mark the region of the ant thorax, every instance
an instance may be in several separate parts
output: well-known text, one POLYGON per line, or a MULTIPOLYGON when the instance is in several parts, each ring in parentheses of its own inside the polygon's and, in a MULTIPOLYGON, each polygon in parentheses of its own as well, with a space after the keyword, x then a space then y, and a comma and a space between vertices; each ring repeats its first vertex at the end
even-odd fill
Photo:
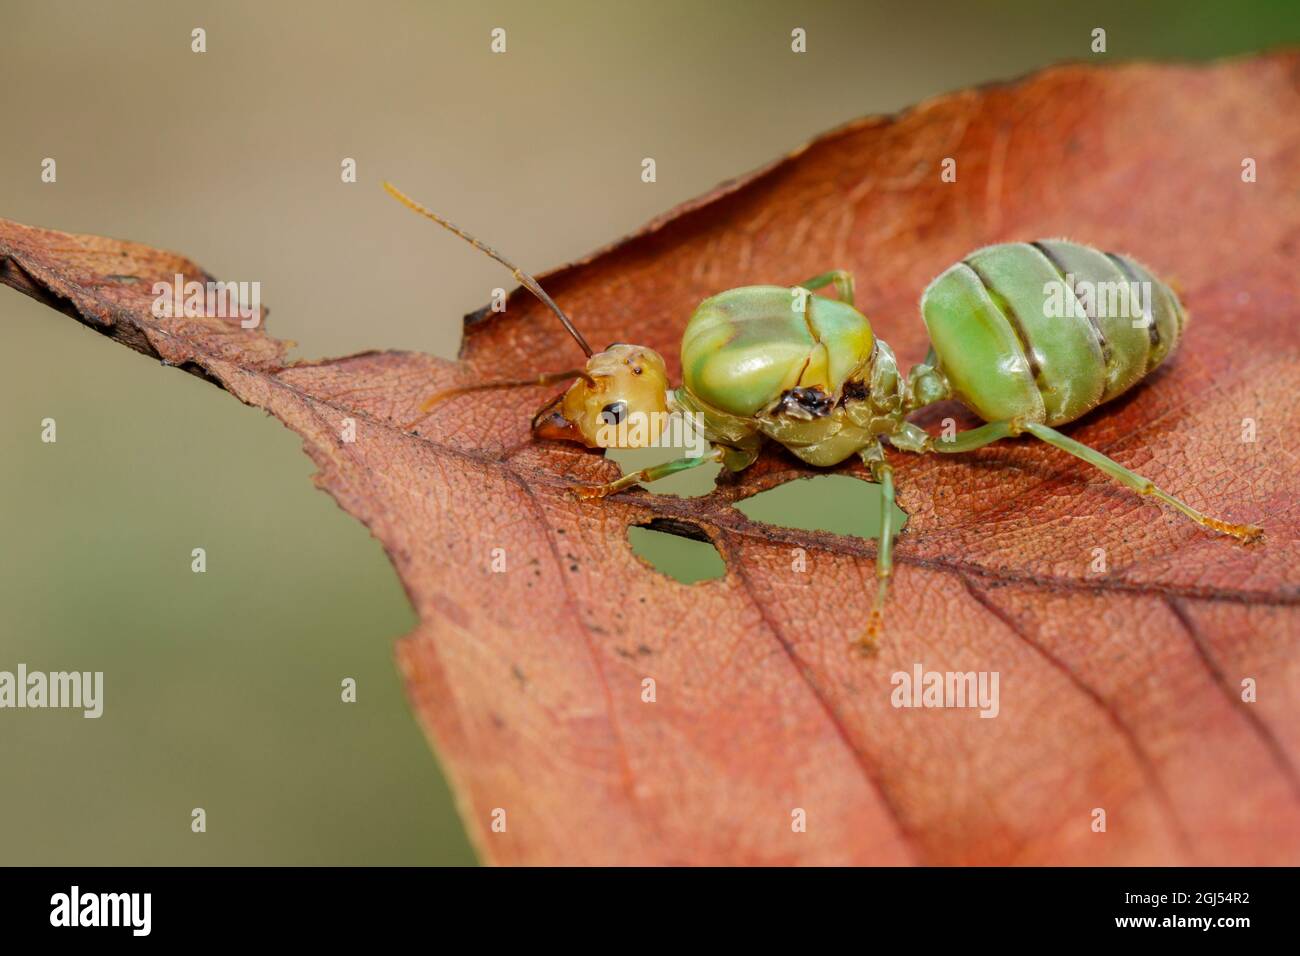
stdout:
POLYGON ((895 356, 887 344, 877 338, 870 358, 858 374, 849 377, 838 395, 827 395, 819 389, 790 389, 755 418, 761 433, 784 446, 805 462, 820 467, 834 465, 874 444, 882 437, 892 435, 902 424, 905 402, 905 382, 899 374, 895 356))

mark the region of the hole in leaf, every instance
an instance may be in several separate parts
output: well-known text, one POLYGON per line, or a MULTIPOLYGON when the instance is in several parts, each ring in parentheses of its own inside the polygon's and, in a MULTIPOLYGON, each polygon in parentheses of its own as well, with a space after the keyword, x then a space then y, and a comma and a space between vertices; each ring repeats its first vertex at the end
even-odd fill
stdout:
POLYGON ((719 578, 725 574, 725 562, 704 531, 693 523, 669 519, 654 519, 648 525, 627 527, 628 539, 634 553, 661 573, 681 583, 688 584, 719 578))
MULTIPOLYGON (((737 502, 734 506, 751 519, 794 529, 823 531, 878 540, 880 532, 880 494, 879 485, 845 475, 826 475, 794 480, 737 502)), ((895 530, 901 530, 908 516, 894 504, 893 511, 895 530)))

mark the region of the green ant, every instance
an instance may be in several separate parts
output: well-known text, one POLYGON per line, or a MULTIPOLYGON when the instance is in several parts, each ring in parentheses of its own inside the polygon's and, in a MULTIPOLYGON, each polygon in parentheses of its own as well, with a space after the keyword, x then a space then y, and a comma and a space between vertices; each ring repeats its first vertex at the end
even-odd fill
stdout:
POLYGON ((726 290, 701 302, 687 324, 681 343, 682 386, 672 389, 663 358, 651 348, 619 343, 595 354, 576 327, 532 277, 464 231, 385 183, 385 189, 403 204, 449 230, 510 269, 514 277, 553 312, 587 355, 586 367, 522 382, 492 382, 441 391, 424 402, 412 428, 448 395, 485 388, 551 384, 577 379, 533 417, 532 432, 538 438, 576 442, 590 448, 631 447, 648 442, 644 428, 631 433, 613 428, 632 418, 661 423, 671 413, 687 413, 701 424, 709 451, 631 473, 607 484, 575 490, 584 499, 599 498, 711 462, 739 472, 754 462, 765 439, 772 439, 812 466, 829 467, 857 453, 880 490, 882 517, 876 568, 877 591, 861 644, 872 650, 878 643, 892 568, 894 482, 882 441, 904 452, 962 454, 1008 437, 1030 434, 1093 465, 1125 487, 1163 501, 1204 527, 1250 542, 1263 533, 1255 526, 1233 524, 1205 515, 1127 468, 1054 429, 1119 396, 1150 374, 1175 347, 1186 325, 1186 312, 1173 291, 1134 259, 1062 240, 998 244, 979 249, 938 276, 926 289, 919 304, 932 346, 926 360, 902 377, 890 346, 874 337, 868 318, 855 308, 851 273, 832 270, 794 286, 751 286, 726 290), (937 439, 906 419, 921 408, 949 399, 959 401, 987 424, 937 439), (1099 308, 1095 290, 1110 290, 1110 302, 1143 303, 1140 308, 1099 308), (812 293, 830 286, 835 299, 812 293))

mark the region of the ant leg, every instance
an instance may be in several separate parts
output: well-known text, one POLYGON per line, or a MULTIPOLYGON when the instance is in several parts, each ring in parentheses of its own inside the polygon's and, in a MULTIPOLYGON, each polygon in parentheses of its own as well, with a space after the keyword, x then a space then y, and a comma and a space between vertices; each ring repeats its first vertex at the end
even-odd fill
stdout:
POLYGON ((833 270, 799 283, 799 287, 812 291, 833 284, 839 299, 852 306, 854 302, 854 281, 852 273, 845 270, 833 270))
POLYGON ((723 448, 716 447, 703 456, 682 458, 628 474, 617 480, 603 485, 591 486, 582 486, 574 489, 574 495, 584 500, 603 498, 638 484, 652 482, 708 463, 719 463, 723 461, 723 448))
POLYGON ((925 443, 925 449, 946 454, 952 454, 968 452, 1008 437, 1012 437, 1019 434, 1023 427, 1012 421, 1001 421, 984 425, 977 428, 958 432, 950 438, 941 437, 937 439, 931 438, 925 443))
POLYGON ((1064 435, 1045 425, 1034 423, 1026 423, 1021 428, 1042 440, 1073 455, 1094 466, 1121 484, 1145 496, 1152 496, 1176 509, 1202 526, 1218 532, 1233 536, 1245 542, 1251 541, 1262 535, 1263 529, 1254 526, 1233 524, 1205 515, 1184 502, 1159 488, 1148 479, 1128 469, 1095 450, 1064 435))
POLYGON ((877 588, 873 606, 867 625, 859 641, 860 646, 871 654, 876 652, 884 627, 884 609, 893 568, 892 559, 892 547, 895 530, 893 526, 894 492, 892 469, 884 460, 868 461, 873 479, 879 485, 881 518, 876 567, 877 588))
POLYGON ((1012 420, 990 423, 975 429, 957 433, 952 439, 931 440, 928 446, 930 450, 945 453, 957 453, 969 451, 1006 437, 1011 437, 1027 432, 1049 444, 1067 452, 1096 467, 1111 478, 1142 495, 1155 497, 1176 509, 1202 526, 1249 542, 1263 534, 1262 529, 1253 526, 1232 524, 1203 514, 1184 502, 1159 488, 1148 479, 1126 468, 1101 453, 1042 424, 1012 420))

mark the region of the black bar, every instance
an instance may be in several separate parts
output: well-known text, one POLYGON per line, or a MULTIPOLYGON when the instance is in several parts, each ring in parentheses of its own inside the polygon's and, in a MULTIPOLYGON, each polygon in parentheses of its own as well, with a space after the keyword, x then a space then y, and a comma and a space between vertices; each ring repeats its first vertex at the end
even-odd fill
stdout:
POLYGON ((39 937, 42 942, 75 937, 78 945, 144 940, 199 941, 375 942, 414 933, 434 950, 463 949, 466 943, 496 945, 513 936, 531 944, 584 940, 618 948, 637 939, 699 943, 705 935, 733 945, 746 938, 771 944, 779 936, 817 946, 842 936, 865 948, 893 938, 926 951, 936 943, 988 946, 1003 941, 1058 943, 1102 939, 1185 943, 1200 938, 1231 946, 1261 931, 1271 937, 1295 927, 1296 869, 662 869, 350 869, 44 868, 0 870, 0 922, 6 943, 39 937), (148 936, 134 934, 143 924, 143 906, 126 910, 124 897, 113 897, 104 912, 118 911, 120 926, 53 926, 70 920, 73 885, 78 888, 79 919, 101 911, 102 894, 149 894, 148 936))

